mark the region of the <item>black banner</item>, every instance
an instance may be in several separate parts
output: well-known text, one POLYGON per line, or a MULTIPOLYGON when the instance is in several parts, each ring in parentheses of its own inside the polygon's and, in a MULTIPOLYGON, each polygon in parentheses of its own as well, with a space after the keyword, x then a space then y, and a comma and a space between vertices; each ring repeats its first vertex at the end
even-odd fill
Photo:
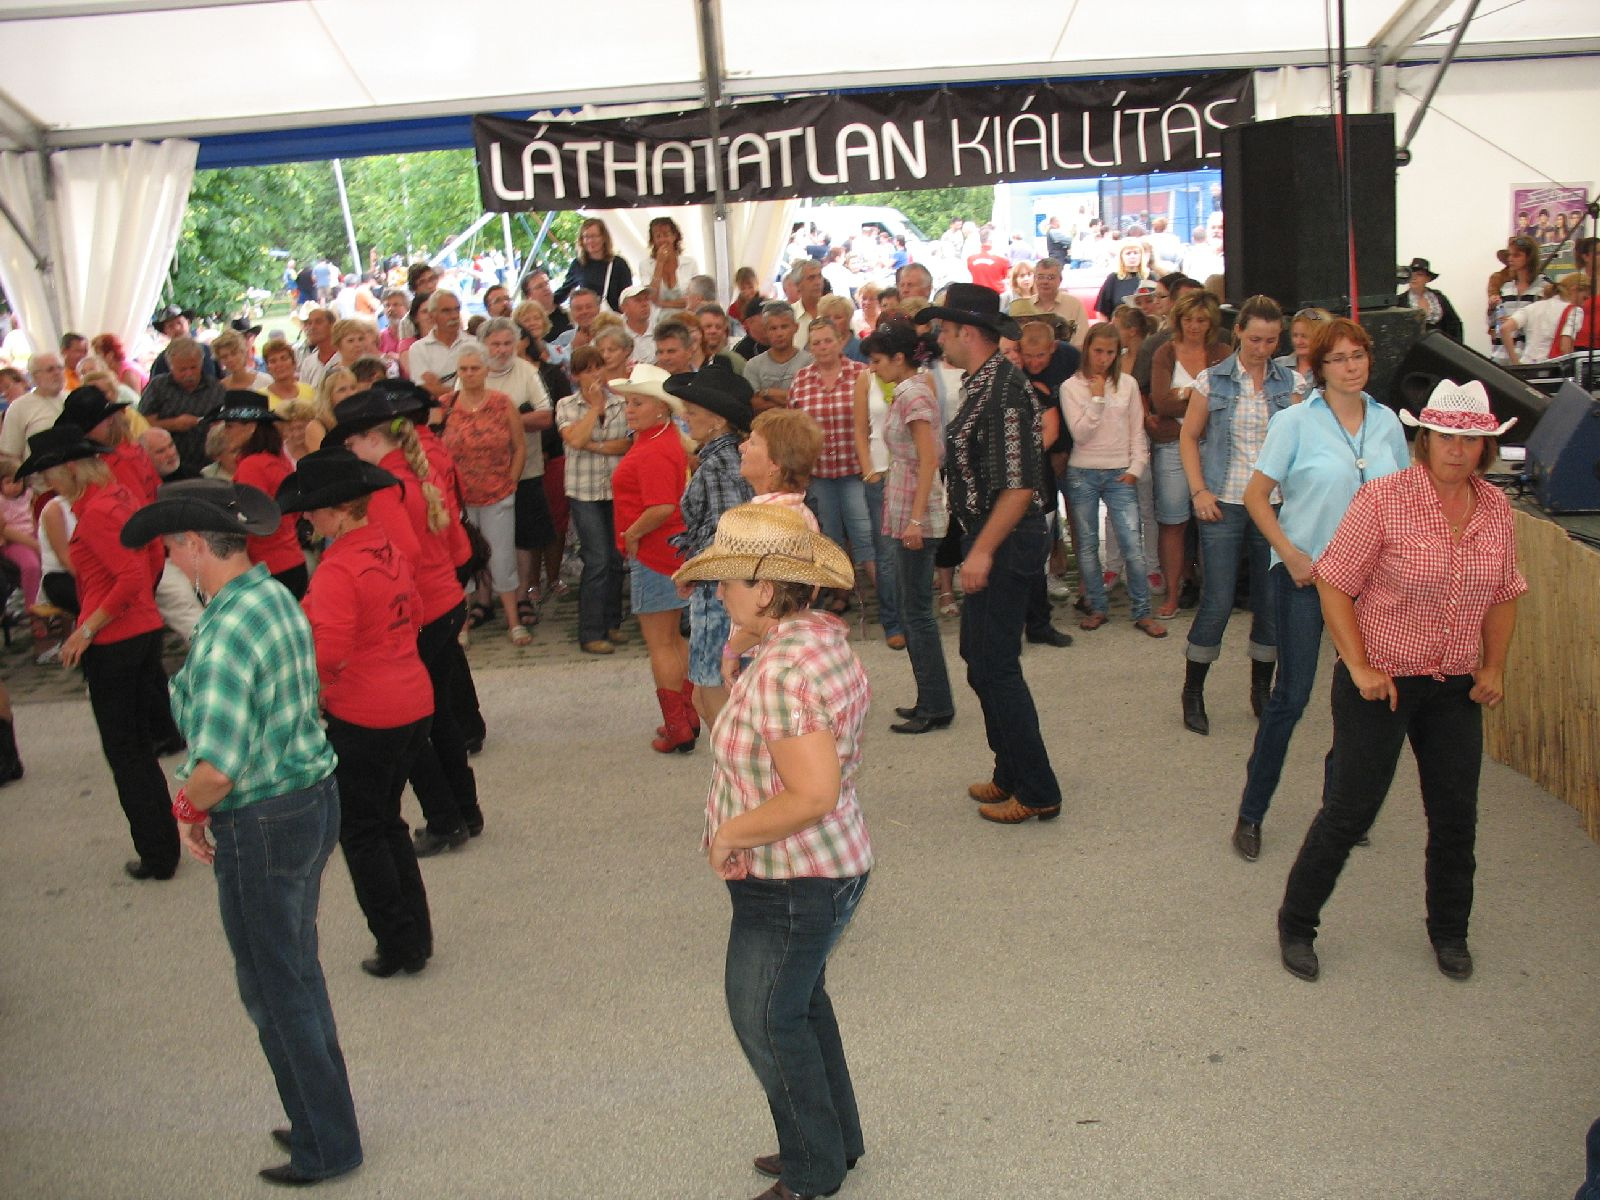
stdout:
POLYGON ((473 119, 482 204, 487 212, 699 204, 715 202, 714 171, 721 170, 729 201, 804 197, 1192 169, 1219 164, 1221 130, 1254 119, 1252 72, 1236 71, 1192 75, 811 97, 735 105, 722 110, 721 138, 713 148, 704 109, 620 120, 529 122, 482 115, 473 119))

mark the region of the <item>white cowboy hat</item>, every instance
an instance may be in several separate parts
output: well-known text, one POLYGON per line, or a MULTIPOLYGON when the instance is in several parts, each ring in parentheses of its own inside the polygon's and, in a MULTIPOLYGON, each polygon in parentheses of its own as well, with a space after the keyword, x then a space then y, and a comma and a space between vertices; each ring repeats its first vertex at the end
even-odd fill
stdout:
POLYGON ((1485 386, 1480 380, 1471 380, 1462 385, 1444 378, 1438 383, 1420 414, 1414 416, 1409 410, 1401 410, 1399 416, 1402 423, 1440 432, 1470 436, 1501 436, 1516 423, 1517 418, 1510 418, 1502 424, 1497 424, 1485 386))
POLYGON ((649 397, 667 405, 675 417, 684 416, 683 402, 666 391, 663 385, 670 376, 669 372, 652 364, 635 364, 629 377, 609 380, 608 385, 613 391, 622 394, 632 393, 649 397))

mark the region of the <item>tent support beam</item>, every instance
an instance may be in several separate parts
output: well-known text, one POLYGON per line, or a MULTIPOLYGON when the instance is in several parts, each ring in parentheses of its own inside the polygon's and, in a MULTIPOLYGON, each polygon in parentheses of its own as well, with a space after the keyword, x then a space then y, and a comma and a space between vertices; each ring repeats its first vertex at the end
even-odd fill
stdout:
POLYGON ((48 276, 51 269, 50 258, 40 250, 29 232, 15 213, 2 197, 0 199, 0 216, 3 216, 34 259, 36 269, 42 274, 48 276))
POLYGON ((1404 0, 1374 38, 1371 44, 1373 66, 1389 66, 1398 63, 1441 15, 1449 8, 1452 0, 1404 0))
MULTIPOLYGON (((722 70, 720 16, 718 0, 698 0, 698 29, 709 133, 713 148, 721 143, 722 70)), ((727 228, 728 215, 725 185, 719 155, 713 155, 712 177, 714 188, 714 270, 719 294, 726 294, 730 287, 730 272, 728 267, 729 243, 727 228)))
POLYGON ((1480 0, 1469 0, 1467 7, 1455 29, 1444 57, 1440 61, 1397 149, 1399 160, 1404 163, 1409 157, 1409 148, 1455 56, 1468 27, 1478 8, 1480 0))

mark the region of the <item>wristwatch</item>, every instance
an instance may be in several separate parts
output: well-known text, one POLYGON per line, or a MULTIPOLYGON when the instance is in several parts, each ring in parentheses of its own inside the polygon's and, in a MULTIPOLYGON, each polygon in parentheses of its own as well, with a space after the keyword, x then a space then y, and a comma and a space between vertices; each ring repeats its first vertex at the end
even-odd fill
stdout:
POLYGON ((95 635, 95 631, 86 624, 78 626, 76 631, 82 635, 85 643, 91 643, 95 635))

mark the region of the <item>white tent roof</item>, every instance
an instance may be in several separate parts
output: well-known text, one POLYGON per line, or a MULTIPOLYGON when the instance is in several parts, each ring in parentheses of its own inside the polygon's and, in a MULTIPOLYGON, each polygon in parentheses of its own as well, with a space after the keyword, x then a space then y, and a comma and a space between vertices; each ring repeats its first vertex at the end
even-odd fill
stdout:
MULTIPOLYGON (((6 47, 6 70, 0 81, 0 147, 76 146, 121 141, 626 101, 696 102, 702 95, 697 0, 610 0, 602 6, 509 4, 503 0, 57 0, 0 0, 0 43, 6 47)), ((875 7, 856 0, 812 0, 800 5, 759 0, 720 0, 725 90, 734 96, 908 84, 1325 63, 1328 8, 1314 0, 1146 0, 1134 16, 1120 0, 1048 4, 1035 0, 895 0, 875 7)), ((1468 29, 1462 58, 1600 53, 1600 5, 1591 0, 1487 0, 1468 29)), ((1371 63, 1437 57, 1469 0, 1346 0, 1351 61, 1371 63)))

